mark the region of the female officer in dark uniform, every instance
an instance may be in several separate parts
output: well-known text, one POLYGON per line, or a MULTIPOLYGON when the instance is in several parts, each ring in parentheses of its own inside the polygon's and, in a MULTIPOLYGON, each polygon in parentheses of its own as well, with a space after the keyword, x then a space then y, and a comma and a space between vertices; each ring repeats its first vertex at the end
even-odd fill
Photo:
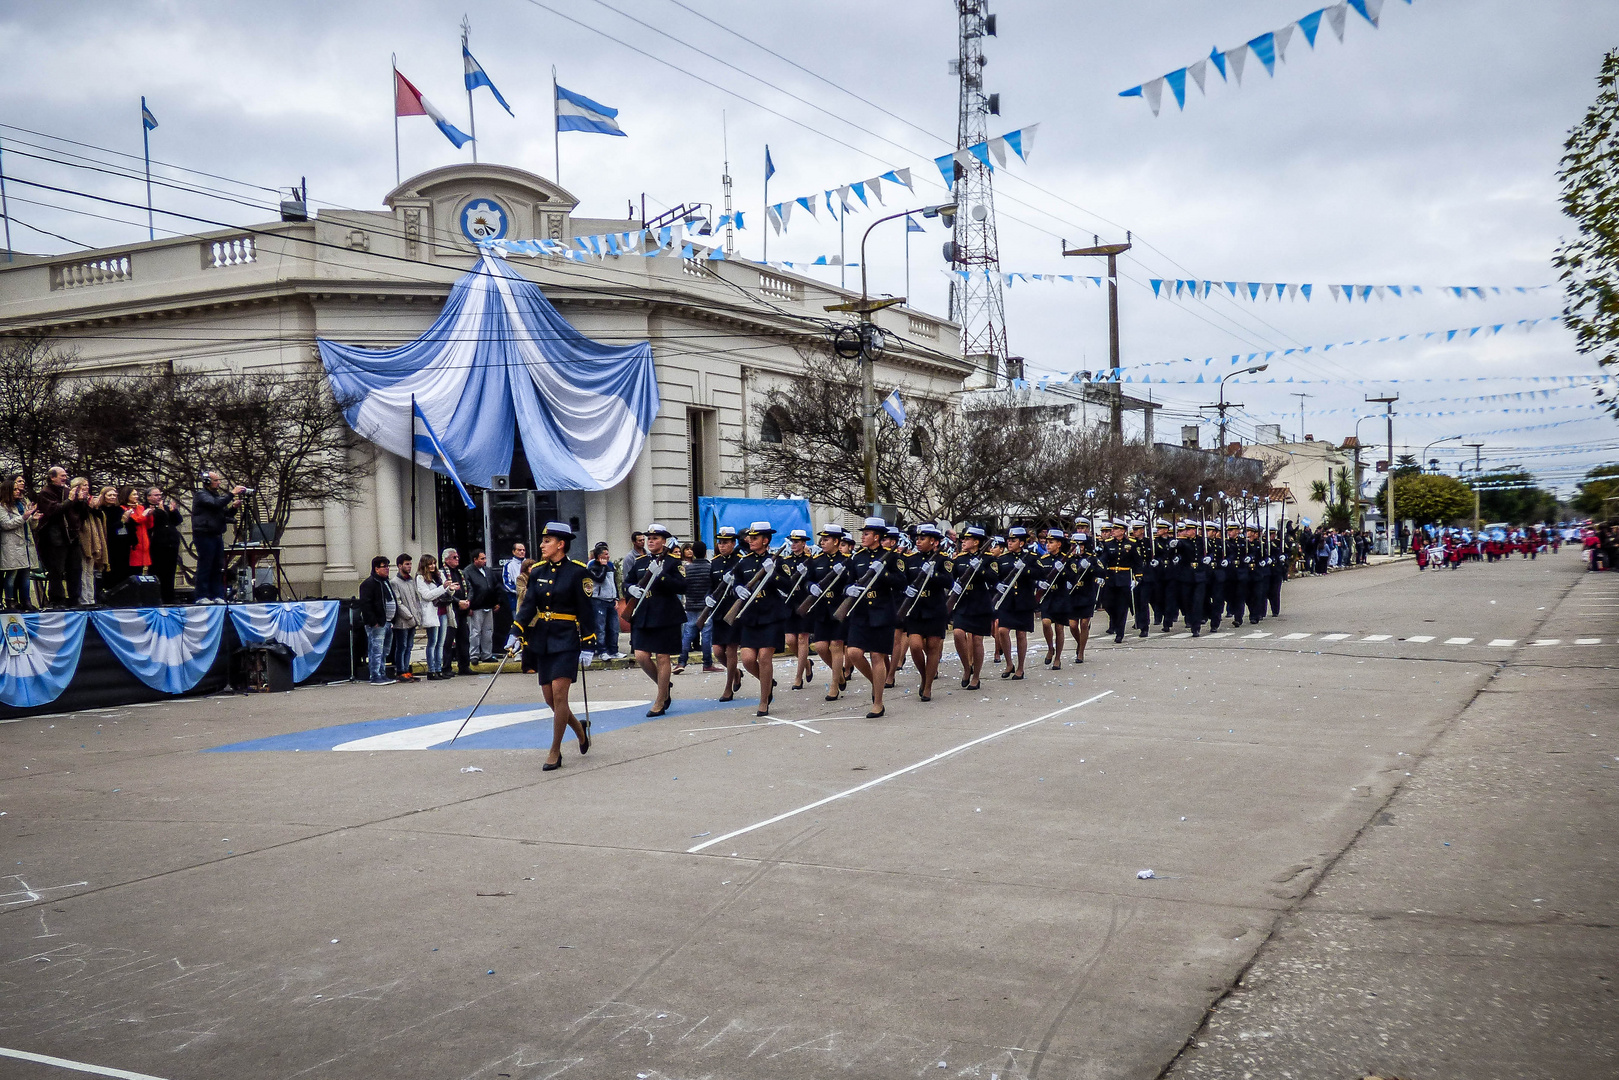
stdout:
POLYGON ((811 554, 808 549, 809 533, 803 529, 794 529, 787 534, 791 550, 781 559, 789 579, 784 629, 786 650, 797 659, 792 690, 802 690, 806 681, 813 681, 813 661, 810 648, 813 627, 810 621, 796 614, 796 606, 807 594, 804 587, 809 582, 811 554))
POLYGON ((686 618, 684 605, 685 575, 680 559, 665 550, 672 535, 664 526, 654 523, 646 529, 648 553, 635 560, 625 583, 633 615, 631 622, 631 646, 638 665, 657 685, 657 699, 647 717, 663 716, 672 701, 670 682, 673 655, 681 650, 683 628, 686 618))
POLYGON ((930 701, 940 659, 947 624, 946 595, 952 571, 950 560, 937 548, 944 535, 936 525, 925 523, 918 527, 915 541, 917 552, 904 557, 902 565, 910 582, 903 594, 915 600, 901 626, 907 635, 912 655, 921 676, 918 701, 930 701))
POLYGON ((811 626, 810 635, 816 651, 828 668, 831 682, 824 700, 833 701, 838 699, 843 688, 844 657, 844 623, 832 617, 838 603, 837 597, 824 595, 829 588, 833 589, 844 581, 848 558, 840 552, 840 542, 845 536, 845 529, 837 523, 827 523, 819 532, 819 551, 810 557, 810 575, 804 593, 812 605, 804 620, 811 626))
POLYGON ((983 549, 986 530, 971 525, 961 535, 961 550, 952 563, 955 577, 950 593, 956 597, 952 613, 955 647, 963 668, 962 687, 978 691, 984 659, 983 637, 992 633, 994 614, 992 608, 995 592, 994 560, 983 549))
POLYGON ((511 627, 515 639, 534 660, 545 701, 553 712, 553 741, 543 771, 552 771, 561 767, 561 746, 566 729, 573 728, 582 754, 588 753, 591 745, 589 717, 582 724, 572 713, 568 698, 573 677, 581 665, 591 664, 596 639, 594 629, 593 584, 583 563, 566 558, 574 533, 567 524, 552 521, 545 526, 540 541, 541 560, 530 569, 527 590, 511 627))
POLYGON ((879 718, 885 715, 883 692, 887 683, 888 661, 893 648, 897 610, 896 596, 903 593, 907 580, 897 552, 883 549, 881 545, 887 534, 887 524, 881 517, 867 517, 861 531, 861 547, 851 558, 845 595, 855 601, 846 618, 846 655, 858 671, 871 682, 873 705, 866 718, 879 718))
POLYGON ((732 595, 731 589, 736 583, 736 566, 742 557, 737 551, 737 529, 732 526, 719 526, 714 540, 716 552, 710 563, 711 579, 714 584, 710 597, 714 604, 714 612, 710 615, 711 639, 716 656, 726 671, 726 683, 724 692, 718 700, 729 701, 740 686, 742 677, 739 671, 739 647, 740 633, 738 627, 725 622, 721 614, 728 610, 732 595))
POLYGON ((759 717, 767 716, 773 699, 773 659, 784 643, 787 609, 783 596, 791 586, 791 579, 781 559, 769 550, 774 531, 769 521, 755 521, 745 535, 751 551, 736 564, 736 584, 732 590, 739 615, 734 622, 740 629, 741 656, 743 667, 760 681, 759 717))

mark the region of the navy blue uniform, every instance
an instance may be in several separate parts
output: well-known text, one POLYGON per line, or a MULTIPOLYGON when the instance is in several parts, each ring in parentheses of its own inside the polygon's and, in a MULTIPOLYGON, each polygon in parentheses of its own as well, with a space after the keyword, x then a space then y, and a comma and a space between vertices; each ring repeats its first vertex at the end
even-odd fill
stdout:
POLYGON ((785 597, 790 585, 790 579, 781 557, 767 550, 764 554, 749 553, 741 558, 736 567, 736 581, 731 590, 732 603, 747 608, 734 622, 741 629, 739 642, 745 649, 783 649, 788 612, 785 597), (742 599, 735 590, 748 587, 756 594, 749 600, 742 599), (757 583, 754 579, 762 570, 765 574, 757 583))
POLYGON ((907 582, 897 553, 880 550, 875 552, 862 547, 850 557, 846 588, 864 583, 874 563, 884 560, 884 565, 871 587, 853 606, 846 619, 846 646, 869 652, 887 654, 892 651, 897 613, 897 598, 902 595, 907 582))
POLYGON ((631 643, 633 651, 644 651, 654 654, 678 654, 681 650, 681 633, 686 617, 685 606, 685 574, 679 559, 667 553, 657 556, 645 555, 635 560, 625 582, 626 590, 633 585, 639 585, 650 567, 659 566, 659 571, 647 587, 647 594, 638 601, 632 594, 629 598, 634 615, 631 620, 631 643))
POLYGON ((916 602, 903 622, 905 633, 927 638, 944 636, 948 621, 947 593, 951 579, 951 560, 940 551, 929 554, 913 553, 902 558, 901 565, 907 577, 906 597, 916 596, 916 602))
POLYGON ((994 615, 992 609, 996 593, 994 589, 996 582, 993 558, 986 554, 958 555, 952 564, 955 577, 950 592, 958 596, 952 615, 953 626, 967 633, 981 636, 991 634, 994 615))
POLYGON ((540 561, 530 568, 527 589, 514 621, 524 645, 525 660, 531 660, 542 684, 558 678, 572 678, 578 669, 581 648, 595 645, 593 594, 593 582, 584 564, 574 560, 565 559, 559 562, 540 561))

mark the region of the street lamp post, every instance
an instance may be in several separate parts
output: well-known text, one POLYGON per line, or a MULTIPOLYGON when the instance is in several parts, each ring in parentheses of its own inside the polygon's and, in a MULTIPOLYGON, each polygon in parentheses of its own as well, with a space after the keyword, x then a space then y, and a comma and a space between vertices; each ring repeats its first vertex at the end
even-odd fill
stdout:
POLYGON ((1386 488, 1386 514, 1387 554, 1393 557, 1396 553, 1396 530, 1394 488, 1394 464, 1392 428, 1392 404, 1400 399, 1397 393, 1392 395, 1375 398, 1368 397, 1364 399, 1369 403, 1385 404, 1385 417, 1387 424, 1387 464, 1388 474, 1386 488))
POLYGON ((1262 372, 1268 368, 1268 363, 1262 363, 1239 371, 1233 371, 1221 376, 1218 381, 1219 387, 1219 401, 1215 407, 1218 411, 1219 451, 1222 456, 1226 453, 1226 436, 1227 428, 1226 413, 1228 408, 1237 407, 1245 407, 1240 403, 1227 404, 1224 400, 1224 381, 1232 376, 1262 372))
POLYGON ((904 303, 905 297, 887 297, 873 301, 868 294, 866 243, 872 230, 882 223, 917 213, 929 218, 938 217, 949 227, 957 210, 956 203, 946 203, 908 210, 880 218, 865 230, 860 244, 861 296, 859 302, 830 305, 824 310, 857 313, 859 317, 854 353, 859 359, 861 370, 862 410, 862 451, 865 497, 869 514, 876 515, 878 508, 876 488, 876 408, 874 378, 875 359, 883 352, 882 331, 872 322, 871 315, 882 309, 904 303))
POLYGON ((1426 472, 1427 468, 1427 452, 1435 445, 1446 442, 1460 440, 1463 436, 1458 434, 1442 438, 1431 442, 1425 446, 1419 461, 1419 467, 1420 471, 1426 472))
POLYGON ((1110 367, 1112 371, 1113 391, 1110 425, 1113 440, 1122 442, 1122 387, 1117 379, 1120 360, 1117 271, 1117 257, 1132 248, 1132 235, 1127 231, 1127 241, 1122 244, 1101 245, 1098 237, 1093 236, 1093 247, 1067 250, 1066 241, 1062 242, 1064 257, 1093 256, 1106 257, 1108 283, 1110 367))

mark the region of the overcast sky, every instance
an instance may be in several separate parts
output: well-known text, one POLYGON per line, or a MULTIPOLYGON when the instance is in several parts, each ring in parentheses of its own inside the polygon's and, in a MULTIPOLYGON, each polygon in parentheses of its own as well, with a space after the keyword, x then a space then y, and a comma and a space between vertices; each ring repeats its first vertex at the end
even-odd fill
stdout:
MULTIPOLYGON (((1251 59, 1241 88, 1210 71, 1207 97, 1190 86, 1184 112, 1166 89, 1162 116, 1120 91, 1304 17, 1320 0, 1006 2, 987 50, 986 88, 1002 94, 991 134, 1040 124, 1031 157, 995 173, 1003 271, 1034 274, 1100 272, 1059 254, 1059 242, 1135 238, 1121 294, 1124 364, 1287 348, 1544 318, 1562 310, 1558 289, 1461 301, 1430 287, 1555 285, 1549 257, 1569 225, 1558 210, 1555 172, 1563 140, 1591 102, 1603 51, 1619 45, 1619 4, 1589 0, 1386 0, 1379 30, 1352 12, 1342 45, 1324 23, 1313 50, 1297 35, 1272 79, 1251 59), (1153 300, 1151 277, 1315 283, 1314 301, 1153 300), (1424 285, 1425 297, 1333 303, 1327 283, 1424 285)), ((762 238, 762 155, 768 141, 776 166, 772 202, 910 166, 919 206, 945 197, 932 157, 953 148, 957 104, 954 5, 940 1, 790 3, 731 0, 390 0, 386 3, 104 2, 0 2, 0 114, 8 175, 141 202, 138 184, 32 160, 27 129, 139 156, 141 94, 161 122, 151 141, 156 159, 274 188, 307 176, 315 204, 375 208, 394 182, 389 56, 455 124, 467 119, 458 43, 462 14, 471 17, 473 51, 517 113, 514 120, 478 91, 480 158, 553 175, 550 78, 618 109, 628 139, 564 133, 561 178, 587 215, 620 216, 645 193, 649 207, 719 199, 724 111, 738 208, 750 213, 740 252, 757 258, 762 238)), ((1245 404, 1232 429, 1246 439, 1261 422, 1336 440, 1351 434, 1370 379, 1452 379, 1398 387, 1405 413, 1467 410, 1450 417, 1397 417, 1397 453, 1452 434, 1488 443, 1486 465, 1521 462, 1561 488, 1591 464, 1619 457, 1614 421, 1589 408, 1502 412, 1594 401, 1590 389, 1568 389, 1534 401, 1477 397, 1548 388, 1521 377, 1595 373, 1558 325, 1533 330, 1276 357, 1263 378, 1334 381, 1309 385, 1227 385, 1227 398, 1245 404)), ((1008 342, 1037 375, 1107 365, 1106 296, 1092 287, 1020 284, 1007 291, 1008 342)), ((16 249, 50 253, 141 238, 143 214, 12 184, 12 216, 68 240, 13 226, 16 249)), ((943 312, 947 287, 938 226, 912 237, 911 294, 917 307, 943 312)), ((422 117, 400 122, 404 174, 465 159, 422 117)), ((837 225, 797 215, 770 255, 802 261, 839 252, 837 225)), ((872 291, 904 292, 903 225, 896 222, 872 235, 872 291)), ((1151 387, 1178 415, 1159 420, 1162 439, 1217 393, 1209 384, 1151 387)), ((158 205, 241 224, 266 219, 251 207, 160 193, 158 205)), ((1147 368, 1155 377, 1188 378, 1215 370, 1184 364, 1147 368)), ((873 213, 848 218, 850 253, 873 213)), ((1455 473, 1455 440, 1431 452, 1455 473)), ((1365 422, 1360 435, 1381 440, 1382 422, 1365 422)), ((251 203, 270 192, 231 188, 251 203)))

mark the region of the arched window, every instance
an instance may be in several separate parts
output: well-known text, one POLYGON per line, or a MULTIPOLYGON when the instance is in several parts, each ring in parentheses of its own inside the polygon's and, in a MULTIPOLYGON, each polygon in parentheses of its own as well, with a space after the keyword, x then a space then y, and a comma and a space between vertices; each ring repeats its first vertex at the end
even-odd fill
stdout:
POLYGON ((931 451, 931 440, 924 428, 916 427, 912 432, 909 442, 909 455, 916 458, 927 458, 931 451))
POLYGON ((774 406, 766 411, 761 423, 760 432, 760 442, 780 445, 784 440, 784 433, 790 426, 784 411, 778 406, 774 406))

